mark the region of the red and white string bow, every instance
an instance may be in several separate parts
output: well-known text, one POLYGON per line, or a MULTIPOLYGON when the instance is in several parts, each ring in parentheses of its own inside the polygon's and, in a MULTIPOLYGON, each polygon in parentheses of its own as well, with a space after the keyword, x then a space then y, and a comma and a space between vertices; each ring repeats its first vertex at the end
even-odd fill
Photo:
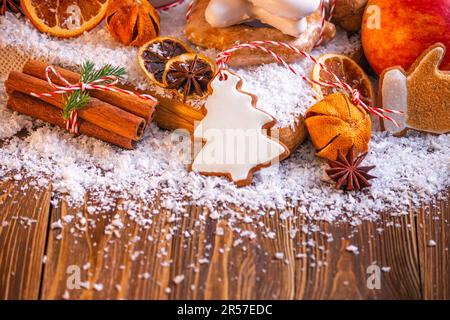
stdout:
MULTIPOLYGON (((88 83, 81 82, 74 84, 71 83, 66 79, 52 66, 47 66, 45 72, 46 78, 49 84, 55 91, 44 93, 39 93, 31 92, 30 95, 37 98, 46 97, 51 97, 55 95, 66 94, 78 90, 86 91, 87 90, 96 90, 120 93, 122 93, 144 100, 158 101, 153 97, 146 94, 142 94, 124 89, 115 86, 119 81, 118 77, 114 76, 106 76, 88 83), (51 72, 65 85, 58 85, 54 83, 50 77, 51 72)), ((66 121, 66 129, 73 134, 78 134, 78 117, 77 110, 71 110, 69 113, 69 117, 66 121)))
POLYGON ((292 46, 286 43, 273 41, 254 41, 249 43, 239 44, 234 46, 227 50, 222 52, 217 55, 218 76, 223 79, 223 70, 227 69, 227 64, 231 58, 232 53, 239 50, 247 48, 260 50, 271 55, 274 59, 280 63, 293 73, 301 78, 305 81, 311 84, 316 84, 323 87, 327 87, 339 89, 343 89, 345 91, 352 97, 352 101, 355 105, 359 105, 369 112, 389 121, 392 121, 396 126, 400 126, 395 120, 386 114, 404 114, 400 111, 373 107, 368 105, 363 101, 359 91, 340 79, 339 77, 330 71, 324 64, 319 62, 315 57, 308 53, 292 46), (296 54, 300 55, 316 64, 324 71, 336 81, 320 81, 312 79, 298 72, 282 58, 272 50, 266 48, 267 45, 287 48, 288 49, 296 54))

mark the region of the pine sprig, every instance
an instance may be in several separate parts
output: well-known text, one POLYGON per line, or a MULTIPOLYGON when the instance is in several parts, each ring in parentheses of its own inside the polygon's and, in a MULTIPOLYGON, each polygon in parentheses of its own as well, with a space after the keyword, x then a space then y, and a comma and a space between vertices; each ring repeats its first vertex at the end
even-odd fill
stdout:
MULTIPOLYGON (((100 79, 104 77, 111 76, 118 77, 116 78, 121 79, 126 73, 125 68, 121 67, 116 67, 108 64, 97 70, 96 71, 94 63, 90 61, 86 61, 81 65, 80 72, 80 81, 84 83, 89 83, 100 79)), ((89 92, 80 90, 77 90, 66 96, 64 105, 63 114, 64 119, 69 119, 71 111, 83 109, 89 102, 90 98, 89 92)), ((106 80, 103 82, 97 83, 105 85, 112 82, 110 80, 106 80)))
POLYGON ((63 112, 63 116, 66 120, 70 118, 70 112, 74 110, 79 110, 86 106, 89 102, 90 98, 89 94, 80 90, 76 90, 69 95, 66 95, 63 112))
POLYGON ((125 68, 121 67, 116 67, 109 64, 105 65, 101 68, 95 71, 95 65, 91 61, 87 61, 81 65, 81 81, 85 83, 91 82, 107 76, 115 76, 120 79, 122 77, 126 74, 125 68))

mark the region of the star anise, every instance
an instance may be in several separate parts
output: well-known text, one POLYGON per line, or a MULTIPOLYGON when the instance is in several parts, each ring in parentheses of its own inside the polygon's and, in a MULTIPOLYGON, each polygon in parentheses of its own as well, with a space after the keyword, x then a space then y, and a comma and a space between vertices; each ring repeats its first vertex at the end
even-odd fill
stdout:
POLYGON ((4 15, 6 11, 11 11, 9 12, 17 13, 21 12, 22 14, 22 10, 20 4, 20 0, 0 0, 0 15, 4 15))
POLYGON ((368 173, 376 166, 360 166, 363 161, 366 157, 368 153, 357 155, 354 151, 354 147, 352 146, 345 157, 339 149, 337 161, 329 161, 330 169, 327 169, 326 172, 330 178, 337 182, 336 189, 343 189, 348 191, 355 190, 359 190, 371 186, 369 180, 376 178, 368 173))
POLYGON ((166 80, 168 85, 167 88, 171 89, 175 89, 183 96, 183 102, 185 102, 188 97, 195 95, 199 98, 204 97, 208 92, 208 85, 214 74, 214 68, 209 60, 196 54, 189 54, 189 53, 179 57, 187 57, 171 62, 169 61, 170 65, 167 72, 166 80))

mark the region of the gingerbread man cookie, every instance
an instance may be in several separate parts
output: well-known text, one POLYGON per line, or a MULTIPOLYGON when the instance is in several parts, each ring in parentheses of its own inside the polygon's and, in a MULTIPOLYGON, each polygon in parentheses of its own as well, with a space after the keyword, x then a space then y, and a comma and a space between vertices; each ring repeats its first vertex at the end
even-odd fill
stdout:
POLYGON ((283 0, 211 0, 206 10, 205 15, 206 19, 211 26, 218 28, 222 28, 243 23, 252 20, 257 19, 276 28, 285 34, 297 37, 307 30, 307 21, 306 17, 318 10, 322 0, 305 0, 301 1, 283 0))
MULTIPOLYGON (((195 0, 191 14, 187 22, 185 32, 189 41, 198 46, 224 51, 239 43, 245 43, 253 41, 269 41, 282 42, 309 53, 323 36, 321 44, 325 44, 336 36, 336 30, 335 25, 327 21, 322 25, 323 20, 320 8, 304 18, 296 19, 310 11, 302 6, 314 7, 316 3, 299 1, 282 1, 288 9, 280 12, 275 0, 261 0, 250 2, 250 0, 195 0), (298 35, 294 36, 284 33, 272 25, 248 23, 233 24, 242 20, 253 20, 249 13, 253 15, 255 11, 278 12, 270 18, 272 24, 282 28, 286 32, 298 35), (293 23, 285 23, 287 18, 281 15, 289 11, 289 7, 299 7, 292 11, 293 23), (206 19, 207 14, 209 21, 215 25, 221 26, 230 25, 227 27, 213 27, 206 19), (206 12, 209 7, 211 11, 206 12)), ((269 55, 262 55, 254 50, 246 50, 235 53, 233 60, 228 65, 233 66, 244 66, 259 65, 273 62, 273 57, 269 55)), ((290 49, 280 46, 267 46, 287 62, 293 62, 303 59, 301 55, 293 54, 290 49)))
POLYGON ((392 132, 397 135, 401 135, 405 133, 407 129, 411 129, 438 134, 442 134, 450 132, 450 72, 439 70, 439 67, 445 55, 446 49, 443 44, 437 43, 424 52, 420 56, 406 73, 401 67, 389 68, 383 72, 380 78, 380 88, 379 90, 380 104, 385 108, 403 111, 405 115, 395 115, 391 116, 401 125, 397 128, 392 122, 384 121, 384 125, 385 129, 392 132))
POLYGON ((268 130, 274 126, 276 121, 272 116, 256 108, 257 97, 241 90, 243 79, 227 70, 222 72, 223 78, 216 76, 211 85, 212 93, 207 99, 205 106, 207 113, 203 120, 199 122, 194 131, 194 139, 202 139, 203 147, 196 156, 191 166, 191 170, 205 175, 226 176, 238 186, 244 186, 252 183, 253 173, 261 168, 270 166, 274 163, 280 161, 289 155, 289 149, 280 142, 268 136, 268 130))

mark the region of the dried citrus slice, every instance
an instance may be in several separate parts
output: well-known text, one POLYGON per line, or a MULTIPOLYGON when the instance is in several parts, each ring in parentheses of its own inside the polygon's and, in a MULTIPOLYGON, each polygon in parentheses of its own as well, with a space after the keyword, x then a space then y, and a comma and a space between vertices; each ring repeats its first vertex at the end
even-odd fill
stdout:
POLYGON ((163 82, 163 75, 166 64, 172 58, 191 51, 188 45, 175 38, 169 37, 159 37, 152 40, 141 47, 138 55, 139 63, 141 67, 152 82, 160 86, 166 86, 163 82))
POLYGON ((200 54, 190 53, 186 53, 171 59, 167 62, 163 76, 163 82, 167 88, 176 90, 176 91, 183 99, 184 102, 189 98, 202 98, 209 94, 209 84, 215 74, 215 63, 208 57, 200 54))
MULTIPOLYGON (((323 64, 341 80, 345 82, 355 89, 356 88, 360 92, 362 99, 366 104, 373 105, 375 100, 375 95, 372 82, 362 68, 353 60, 347 56, 331 53, 329 54, 325 54, 319 57, 318 61, 323 64)), ((312 78, 317 81, 337 82, 334 78, 316 64, 315 64, 312 71, 312 78)), ((329 95, 338 91, 340 89, 323 87, 316 84, 312 86, 317 93, 320 100, 329 95)))
POLYGON ((24 12, 34 26, 39 30, 54 36, 66 38, 75 37, 80 35, 84 32, 90 30, 99 24, 104 18, 109 0, 92 0, 88 1, 70 0, 61 0, 57 1, 47 0, 21 0, 21 5, 24 12))

